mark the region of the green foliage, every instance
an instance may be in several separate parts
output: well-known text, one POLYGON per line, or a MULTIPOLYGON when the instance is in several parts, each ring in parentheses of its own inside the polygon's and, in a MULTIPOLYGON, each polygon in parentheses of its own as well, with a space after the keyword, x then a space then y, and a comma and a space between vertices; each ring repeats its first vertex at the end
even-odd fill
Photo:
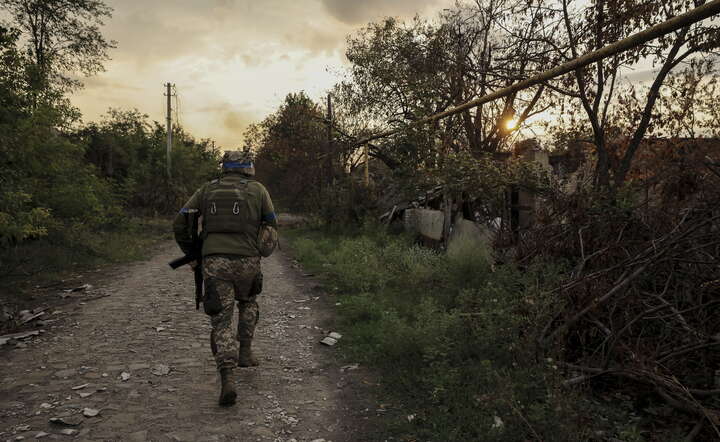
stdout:
POLYGON ((113 10, 101 0, 0 0, 0 9, 22 36, 23 45, 22 50, 25 55, 27 79, 32 99, 34 105, 51 104, 57 99, 58 95, 81 86, 81 82, 73 77, 78 73, 91 75, 104 70, 103 62, 109 59, 108 50, 115 47, 115 42, 106 40, 100 30, 103 21, 111 16, 113 10))
POLYGON ((271 194, 275 196, 280 206, 288 209, 310 212, 316 211, 321 207, 333 175, 333 168, 327 138, 327 130, 322 109, 303 92, 288 94, 278 110, 269 116, 259 124, 250 128, 245 135, 247 147, 257 152, 256 165, 258 179, 267 185, 271 194))
POLYGON ((0 189, 0 211, 3 215, 0 227, 0 243, 7 244, 45 235, 52 228, 62 228, 62 221, 71 221, 94 225, 102 225, 106 210, 114 205, 107 184, 94 174, 94 168, 83 160, 83 146, 72 143, 52 128, 52 122, 57 120, 53 109, 37 110, 33 115, 26 117, 22 116, 11 121, 0 121, 0 127, 4 127, 13 138, 5 139, 0 146, 0 160, 3 185, 0 189))
POLYGON ((114 43, 104 39, 100 31, 103 19, 110 16, 111 10, 102 0, 0 0, 0 13, 5 19, 0 27, 0 269, 0 287, 7 290, 30 277, 36 283, 54 277, 55 273, 102 263, 142 258, 149 245, 162 234, 166 238, 170 228, 167 222, 148 222, 135 219, 137 214, 175 213, 197 187, 218 172, 219 153, 210 140, 196 140, 181 128, 174 129, 173 174, 169 179, 165 173, 165 129, 136 110, 111 109, 102 121, 80 126, 80 113, 70 105, 67 93, 80 86, 76 73, 92 74, 102 70, 102 64, 114 43))
POLYGON ((46 240, 56 245, 65 242, 68 247, 76 247, 72 231, 88 232, 121 228, 128 223, 129 214, 175 212, 187 199, 194 190, 218 172, 219 153, 210 140, 196 140, 181 128, 176 128, 174 134, 172 179, 165 175, 165 129, 157 123, 152 124, 139 111, 111 109, 102 121, 78 128, 69 124, 78 120, 78 112, 69 106, 62 86, 49 84, 56 80, 62 82, 63 71, 84 62, 87 74, 98 71, 108 45, 101 37, 95 23, 111 11, 102 1, 75 1, 65 10, 57 12, 60 2, 45 2, 30 11, 22 8, 29 0, 0 2, 0 9, 7 8, 12 14, 11 28, 0 26, 0 135, 0 256, 6 257, 10 249, 28 241, 46 240), (53 58, 44 58, 32 40, 22 39, 29 18, 27 14, 52 15, 50 21, 64 25, 47 25, 47 50, 63 38, 63 26, 75 23, 77 33, 66 37, 71 43, 75 37, 83 39, 82 44, 63 49, 53 58), (43 63, 44 78, 33 77, 39 63, 43 63), (27 51, 19 50, 20 41, 30 46, 27 51))
POLYGON ((30 197, 27 193, 13 193, 15 194, 4 193, 2 196, 4 200, 3 204, 12 214, 5 212, 0 212, 0 246, 7 246, 8 244, 17 243, 29 238, 39 238, 47 235, 47 225, 51 218, 50 211, 45 208, 33 208, 26 210, 18 209, 18 206, 25 206, 30 197))
POLYGON ((291 236, 297 258, 306 267, 323 273, 330 288, 338 295, 340 320, 338 327, 343 333, 342 348, 349 359, 379 368, 387 395, 398 415, 391 418, 394 432, 419 440, 452 441, 582 440, 584 434, 573 406, 573 393, 559 390, 557 370, 551 363, 536 361, 532 339, 534 328, 546 321, 558 307, 545 289, 557 280, 558 269, 541 264, 522 272, 510 266, 492 267, 484 253, 475 251, 448 256, 414 245, 408 237, 391 235, 369 226, 347 236, 314 231, 292 232, 291 236))
POLYGON ((70 224, 64 229, 54 229, 46 240, 25 241, 17 243, 14 247, 3 250, 0 256, 0 265, 3 269, 0 279, 0 296, 7 294, 15 294, 30 282, 33 286, 54 282, 60 279, 66 279, 69 271, 77 271, 104 264, 125 262, 146 258, 151 246, 161 239, 171 239, 170 221, 163 218, 128 218, 122 225, 115 228, 107 227, 102 230, 93 229, 81 224, 70 224))
POLYGON ((198 187, 218 173, 220 153, 210 140, 197 140, 181 128, 175 128, 173 132, 172 171, 170 180, 166 174, 166 130, 156 122, 150 123, 147 116, 135 110, 110 109, 101 122, 88 124, 74 135, 77 140, 88 145, 85 158, 95 166, 100 174, 113 184, 113 191, 116 197, 132 210, 150 214, 159 213, 174 213, 198 187))

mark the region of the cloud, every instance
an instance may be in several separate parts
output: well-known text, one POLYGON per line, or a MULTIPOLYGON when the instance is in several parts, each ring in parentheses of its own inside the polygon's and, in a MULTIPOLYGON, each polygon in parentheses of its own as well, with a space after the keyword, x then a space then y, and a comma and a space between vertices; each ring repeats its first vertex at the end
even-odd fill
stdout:
POLYGON ((229 131, 237 132, 242 133, 247 126, 257 119, 254 116, 245 112, 233 111, 229 111, 225 113, 223 120, 224 128, 229 131))
POLYGON ((251 124, 260 120, 262 117, 259 112, 256 112, 249 103, 245 103, 233 104, 227 101, 220 101, 209 103, 196 109, 195 114, 203 120, 203 126, 212 127, 213 133, 212 138, 216 139, 222 147, 229 148, 239 146, 242 142, 242 136, 246 128, 251 124))
POLYGON ((99 76, 93 76, 89 77, 73 77, 75 78, 83 83, 85 89, 89 91, 96 89, 106 89, 130 91, 141 91, 142 88, 118 81, 109 79, 99 76))
POLYGON ((163 86, 167 81, 177 84, 182 124, 197 137, 214 139, 227 148, 240 144, 243 132, 250 123, 259 121, 276 109, 287 93, 305 90, 314 98, 321 99, 339 78, 335 72, 343 66, 346 37, 357 29, 356 24, 390 14, 406 18, 454 0, 262 0, 105 0, 115 11, 101 31, 105 38, 118 41, 118 48, 110 51, 111 61, 106 64, 107 71, 83 80, 87 87, 73 96, 73 103, 80 108, 87 122, 98 118, 110 107, 139 109, 157 121, 164 121, 166 106, 163 86))
POLYGON ((364 24, 380 17, 387 16, 410 16, 423 11, 426 7, 436 5, 440 0, 367 0, 363 1, 351 0, 321 0, 327 11, 336 19, 347 24, 354 25, 364 24))

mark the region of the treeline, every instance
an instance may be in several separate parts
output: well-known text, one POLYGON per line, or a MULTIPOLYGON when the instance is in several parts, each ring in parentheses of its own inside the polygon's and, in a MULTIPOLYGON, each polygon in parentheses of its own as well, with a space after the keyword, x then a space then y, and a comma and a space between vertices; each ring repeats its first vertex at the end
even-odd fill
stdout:
POLYGON ((540 148, 560 152, 573 148, 588 160, 587 185, 603 193, 614 193, 652 175, 652 169, 668 156, 658 156, 652 165, 647 140, 720 137, 720 114, 716 105, 720 90, 714 54, 720 44, 716 22, 705 21, 690 25, 679 32, 629 50, 543 84, 424 126, 410 126, 419 119, 496 91, 563 62, 658 24, 692 7, 691 1, 671 0, 652 2, 614 1, 502 0, 492 1, 460 2, 429 19, 418 17, 405 21, 389 18, 368 25, 348 37, 346 55, 348 63, 341 81, 330 92, 333 112, 329 112, 325 100, 315 103, 302 93, 290 95, 277 111, 248 132, 247 142, 284 173, 275 184, 297 194, 296 204, 323 210, 315 201, 328 201, 327 192, 316 196, 312 192, 336 191, 339 178, 354 173, 359 181, 366 147, 373 166, 373 178, 380 184, 388 174, 410 194, 439 185, 478 184, 477 176, 496 175, 489 160, 498 152, 512 152, 524 138, 541 138, 540 148), (403 129, 396 134, 361 146, 357 140, 390 129, 403 129), (643 162, 641 174, 636 163, 643 162))
POLYGON ((105 40, 99 30, 103 19, 110 16, 111 10, 101 2, 84 0, 75 2, 22 0, 0 2, 0 10, 11 18, 0 26, 0 250, 6 259, 22 244, 42 240, 57 244, 77 243, 81 232, 124 229, 134 217, 171 213, 181 205, 191 192, 217 170, 219 151, 211 140, 198 140, 180 128, 174 128, 172 157, 173 173, 169 179, 165 173, 166 129, 137 110, 110 109, 100 121, 83 124, 80 112, 70 104, 69 96, 82 85, 73 74, 82 73, 90 75, 102 70, 102 63, 115 43, 105 40))

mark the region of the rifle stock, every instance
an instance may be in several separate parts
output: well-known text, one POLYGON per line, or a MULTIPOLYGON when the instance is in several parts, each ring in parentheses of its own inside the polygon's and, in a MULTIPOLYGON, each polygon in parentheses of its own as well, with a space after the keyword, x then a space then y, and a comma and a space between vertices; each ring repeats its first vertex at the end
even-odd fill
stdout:
POLYGON ((199 261, 199 257, 194 254, 189 254, 182 257, 172 260, 167 264, 174 270, 182 266, 189 264, 194 261, 199 261))

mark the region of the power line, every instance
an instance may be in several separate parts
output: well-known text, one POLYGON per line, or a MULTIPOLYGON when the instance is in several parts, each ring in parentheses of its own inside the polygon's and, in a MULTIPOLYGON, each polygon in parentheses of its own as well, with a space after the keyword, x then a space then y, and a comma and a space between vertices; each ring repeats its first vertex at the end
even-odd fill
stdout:
POLYGON ((175 114, 176 124, 179 128, 181 126, 180 119, 180 103, 179 94, 177 93, 177 89, 175 85, 173 85, 173 89, 175 100, 175 114))
POLYGON ((171 163, 172 141, 172 96, 174 95, 171 88, 174 88, 174 85, 169 82, 164 85, 166 89, 166 124, 167 136, 166 157, 166 161, 167 173, 168 181, 171 177, 171 163))

